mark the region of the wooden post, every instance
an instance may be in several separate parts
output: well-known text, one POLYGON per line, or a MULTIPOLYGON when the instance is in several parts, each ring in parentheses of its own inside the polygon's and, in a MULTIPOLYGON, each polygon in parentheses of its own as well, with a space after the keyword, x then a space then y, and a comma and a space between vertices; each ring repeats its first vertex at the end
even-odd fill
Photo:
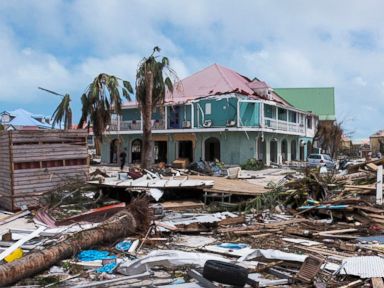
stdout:
POLYGON ((14 171, 13 154, 13 150, 12 131, 9 131, 8 134, 9 144, 8 149, 9 147, 9 162, 10 176, 11 192, 10 190, 11 202, 11 209, 12 211, 15 210, 14 185, 14 171))
POLYGON ((377 175, 376 192, 376 204, 381 205, 382 205, 383 199, 383 165, 379 165, 377 171, 377 175))

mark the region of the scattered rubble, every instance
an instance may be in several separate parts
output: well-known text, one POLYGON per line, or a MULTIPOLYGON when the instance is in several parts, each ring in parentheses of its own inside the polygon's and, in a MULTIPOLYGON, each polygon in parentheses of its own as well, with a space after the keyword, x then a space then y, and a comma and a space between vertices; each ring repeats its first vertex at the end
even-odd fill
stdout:
POLYGON ((322 173, 316 169, 298 168, 294 170, 284 167, 254 171, 243 171, 238 167, 231 167, 221 176, 196 175, 200 171, 165 167, 144 171, 139 170, 123 171, 109 167, 90 168, 91 180, 80 187, 68 187, 59 191, 57 197, 44 198, 40 209, 15 212, 0 211, 0 262, 0 286, 12 285, 35 287, 255 287, 382 287, 384 274, 384 209, 382 205, 382 187, 377 182, 383 178, 380 166, 384 164, 384 159, 349 165, 348 170, 322 173), (182 197, 194 190, 192 198, 182 197), (120 201, 116 194, 129 200, 120 201))

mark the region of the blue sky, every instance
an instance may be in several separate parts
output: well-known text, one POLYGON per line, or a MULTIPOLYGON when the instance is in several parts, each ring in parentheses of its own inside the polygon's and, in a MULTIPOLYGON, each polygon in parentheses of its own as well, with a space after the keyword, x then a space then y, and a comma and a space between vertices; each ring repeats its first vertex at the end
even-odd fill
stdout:
POLYGON ((95 76, 102 72, 113 74, 134 83, 135 70, 141 58, 149 54, 154 46, 160 46, 163 54, 169 58, 180 79, 216 62, 251 78, 258 77, 274 87, 335 87, 337 116, 348 133, 353 133, 353 138, 365 138, 384 127, 383 113, 384 101, 384 16, 384 2, 379 0, 354 1, 256 0, 213 0, 209 1, 201 0, 188 1, 184 0, 107 0, 51 1, 14 0, 0 2, 0 50, 2 54, 0 77, 0 110, 23 108, 35 113, 51 114, 58 103, 59 98, 36 89, 40 86, 63 93, 70 93, 73 99, 72 106, 77 120, 80 113, 80 96, 95 76))

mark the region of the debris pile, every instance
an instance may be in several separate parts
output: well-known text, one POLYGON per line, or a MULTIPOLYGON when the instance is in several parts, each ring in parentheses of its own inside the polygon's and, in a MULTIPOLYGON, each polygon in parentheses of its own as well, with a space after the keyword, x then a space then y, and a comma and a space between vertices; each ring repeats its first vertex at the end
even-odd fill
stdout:
POLYGON ((0 286, 16 284, 31 287, 249 287, 382 287, 384 274, 384 210, 382 206, 382 159, 351 166, 346 170, 321 173, 317 170, 303 169, 299 172, 282 168, 253 171, 230 170, 226 178, 192 175, 186 170, 168 168, 149 171, 136 169, 129 172, 99 168, 90 173, 92 179, 82 187, 60 192, 60 197, 52 197, 50 202, 45 199, 45 207, 35 210, 25 210, 15 213, 0 211, 1 246, 0 257, 0 286), (131 195, 128 201, 124 201, 108 198, 118 193, 131 195), (193 190, 201 191, 193 200, 179 197, 193 190), (213 206, 214 202, 211 194, 221 194, 221 206, 213 206), (171 201, 164 195, 176 191, 177 197, 171 201), (230 204, 225 201, 227 193, 233 196, 230 204), (245 193, 249 186, 254 191, 245 193))

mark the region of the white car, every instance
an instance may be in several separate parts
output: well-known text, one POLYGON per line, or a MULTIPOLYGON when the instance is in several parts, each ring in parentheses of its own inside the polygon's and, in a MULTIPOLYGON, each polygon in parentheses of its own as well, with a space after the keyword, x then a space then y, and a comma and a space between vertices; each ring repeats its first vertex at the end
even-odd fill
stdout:
POLYGON ((307 158, 307 166, 310 167, 317 167, 326 166, 328 170, 331 170, 335 168, 336 166, 336 164, 328 154, 310 154, 307 158))

